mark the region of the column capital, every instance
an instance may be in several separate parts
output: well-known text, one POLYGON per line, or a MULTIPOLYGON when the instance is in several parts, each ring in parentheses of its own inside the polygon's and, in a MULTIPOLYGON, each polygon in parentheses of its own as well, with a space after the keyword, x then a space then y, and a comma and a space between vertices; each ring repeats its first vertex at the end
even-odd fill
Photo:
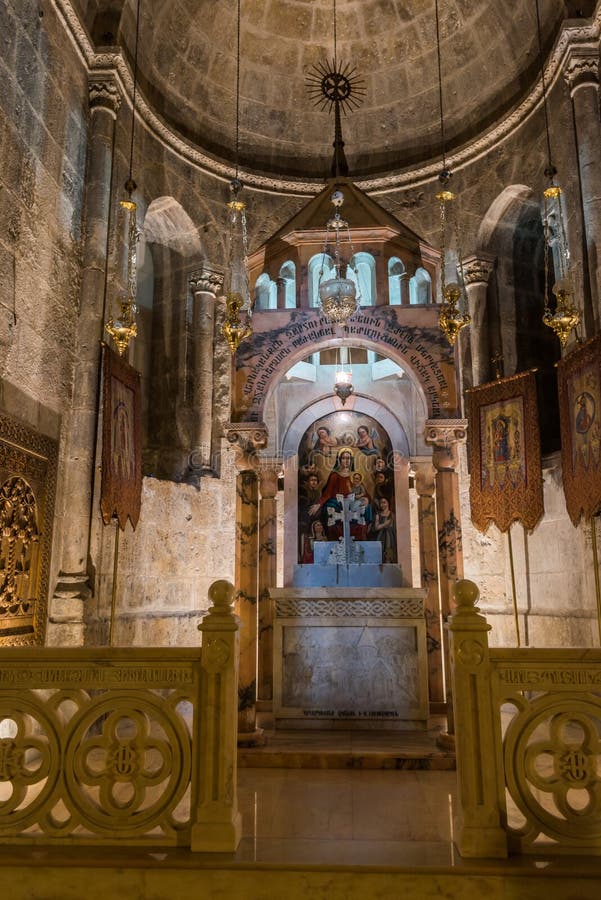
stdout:
POLYGON ((466 286, 474 284, 487 284, 495 263, 495 257, 482 253, 469 256, 464 258, 462 267, 463 269, 463 274, 466 286))
POLYGON ((228 442, 232 445, 236 455, 235 464, 239 472, 249 470, 258 471, 260 463, 258 451, 266 447, 268 440, 268 431, 264 423, 230 423, 225 426, 225 435, 228 442))
POLYGON ((599 83, 599 47, 592 44, 570 44, 565 55, 564 76, 572 96, 580 87, 587 86, 597 87, 599 83))
POLYGON ((221 291, 224 279, 224 273, 203 264, 201 268, 189 275, 188 280, 192 293, 208 293, 216 297, 221 291))
POLYGON ((457 465, 457 445, 466 441, 467 437, 467 419, 427 419, 425 425, 424 435, 425 443, 433 448, 432 462, 437 472, 451 472, 455 470, 457 465))
POLYGON ((261 499, 272 499, 276 496, 278 487, 278 479, 282 471, 283 461, 282 457, 259 457, 257 470, 261 499))
POLYGON ((446 448, 452 445, 466 442, 467 438, 467 419, 427 419, 425 423, 424 436, 425 442, 428 446, 432 446, 438 448, 446 448))
POLYGON ((88 82, 89 106, 91 111, 102 110, 108 111, 116 120, 122 100, 122 94, 116 79, 112 73, 91 73, 88 82))

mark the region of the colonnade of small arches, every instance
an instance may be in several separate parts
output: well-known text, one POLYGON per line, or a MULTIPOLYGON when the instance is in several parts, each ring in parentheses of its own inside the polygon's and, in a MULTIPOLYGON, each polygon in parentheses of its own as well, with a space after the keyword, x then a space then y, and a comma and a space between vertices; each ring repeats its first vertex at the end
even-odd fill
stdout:
MULTIPOLYGON (((393 256, 388 259, 387 270, 387 296, 384 301, 391 305, 424 305, 433 303, 432 282, 430 274, 425 268, 419 266, 411 276, 400 257, 393 256)), ((277 278, 273 280, 268 272, 263 272, 256 280, 254 290, 254 306, 257 311, 274 310, 278 308, 293 309, 298 306, 297 269, 294 260, 287 260, 280 267, 277 278), (282 295, 283 302, 278 303, 278 292, 282 295)), ((345 275, 355 283, 361 306, 375 306, 378 301, 378 290, 375 258, 370 252, 362 251, 353 254, 345 275)), ((321 252, 310 257, 307 268, 308 307, 319 307, 319 283, 335 275, 334 259, 328 254, 321 252)))

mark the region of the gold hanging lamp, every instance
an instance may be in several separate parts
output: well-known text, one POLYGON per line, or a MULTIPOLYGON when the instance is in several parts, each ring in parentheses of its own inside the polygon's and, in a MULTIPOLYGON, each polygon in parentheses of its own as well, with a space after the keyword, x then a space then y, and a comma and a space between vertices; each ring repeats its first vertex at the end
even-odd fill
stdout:
POLYGON ((571 301, 574 295, 573 276, 562 201, 562 188, 554 182, 558 171, 552 163, 547 103, 547 95, 544 71, 539 0, 535 0, 537 21, 537 28, 547 151, 547 166, 544 173, 549 183, 543 194, 544 271, 545 278, 543 323, 552 329, 559 339, 562 349, 566 345, 572 331, 576 329, 580 322, 580 311, 571 301), (557 276, 551 290, 556 299, 555 308, 551 306, 549 287, 549 264, 551 256, 554 261, 557 276))
POLYGON ((140 235, 137 224, 137 203, 132 199, 137 186, 133 178, 133 158, 137 91, 138 57, 141 0, 138 0, 136 12, 133 81, 131 136, 130 143, 129 174, 124 186, 128 197, 120 199, 119 204, 125 218, 126 274, 125 280, 126 284, 125 293, 119 295, 117 299, 120 307, 120 314, 116 317, 110 317, 105 325, 105 329, 112 339, 120 356, 125 356, 130 343, 137 335, 137 324, 136 320, 137 310, 137 246, 140 235))
POLYGON ((228 258, 225 279, 225 291, 226 313, 221 330, 232 354, 236 353, 241 343, 252 335, 252 305, 250 295, 250 283, 248 261, 248 246, 246 212, 246 203, 239 198, 243 186, 239 177, 239 117, 240 81, 240 27, 241 21, 240 0, 237 2, 236 94, 235 176, 230 185, 231 198, 227 204, 228 216, 228 258))
POLYGON ((464 277, 459 220, 457 213, 457 195, 450 190, 451 172, 447 167, 446 160, 441 61, 439 9, 438 0, 435 5, 440 121, 441 154, 443 167, 439 177, 441 188, 435 195, 440 207, 441 257, 441 303, 438 324, 452 347, 455 343, 459 332, 472 321, 468 311, 468 303, 464 277), (447 283, 447 266, 455 268, 457 279, 447 283))

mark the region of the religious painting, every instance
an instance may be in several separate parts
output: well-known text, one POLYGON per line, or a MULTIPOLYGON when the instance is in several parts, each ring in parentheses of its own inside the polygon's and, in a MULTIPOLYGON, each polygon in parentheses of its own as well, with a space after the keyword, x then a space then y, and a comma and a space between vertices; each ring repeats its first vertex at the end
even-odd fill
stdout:
POLYGON ((394 456, 389 436, 378 422, 363 413, 336 411, 318 419, 307 429, 300 442, 299 449, 298 520, 300 541, 298 562, 306 564, 315 563, 315 544, 319 542, 334 542, 342 538, 344 513, 342 498, 348 498, 347 513, 350 517, 350 536, 355 541, 379 541, 382 549, 381 558, 384 563, 397 563, 397 546, 395 517, 394 456))
POLYGON ((20 646, 32 644, 43 644, 46 626, 53 513, 56 484, 57 442, 6 416, 0 416, 0 646, 20 646))
POLYGON ((485 531, 493 521, 503 533, 515 522, 520 522, 529 530, 536 526, 543 514, 542 477, 535 376, 533 372, 527 372, 477 387, 467 392, 468 400, 471 516, 474 524, 480 531, 485 531))
POLYGON ((104 523, 108 524, 114 516, 124 531, 128 517, 134 529, 139 519, 141 500, 141 406, 139 373, 103 344, 103 437, 102 460, 101 510, 104 523))
POLYGON ((601 339, 593 338, 558 363, 558 379, 562 456, 563 483, 567 509, 573 524, 577 525, 583 514, 587 521, 601 509, 601 473, 600 456, 601 434, 600 424, 601 406, 601 339))

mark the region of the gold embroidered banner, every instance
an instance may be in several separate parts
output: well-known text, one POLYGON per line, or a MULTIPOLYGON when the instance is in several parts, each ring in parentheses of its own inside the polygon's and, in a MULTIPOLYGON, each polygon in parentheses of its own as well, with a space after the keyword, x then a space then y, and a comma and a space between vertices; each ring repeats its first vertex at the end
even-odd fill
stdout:
POLYGON ((514 522, 521 522, 527 530, 533 530, 544 514, 540 443, 535 376, 533 372, 526 372, 468 390, 468 431, 471 478, 470 487, 471 518, 476 528, 484 532, 493 521, 502 533, 507 531, 514 522))
POLYGON ((135 530, 140 514, 142 477, 141 472, 141 413, 140 374, 111 350, 103 343, 103 430, 101 496, 100 505, 104 523, 108 524, 115 515, 123 531, 128 517, 135 530))
POLYGON ((560 414, 562 473, 567 510, 573 524, 577 525, 582 515, 588 522, 601 508, 600 416, 601 412, 601 336, 597 336, 584 344, 558 363, 558 382, 560 414))

